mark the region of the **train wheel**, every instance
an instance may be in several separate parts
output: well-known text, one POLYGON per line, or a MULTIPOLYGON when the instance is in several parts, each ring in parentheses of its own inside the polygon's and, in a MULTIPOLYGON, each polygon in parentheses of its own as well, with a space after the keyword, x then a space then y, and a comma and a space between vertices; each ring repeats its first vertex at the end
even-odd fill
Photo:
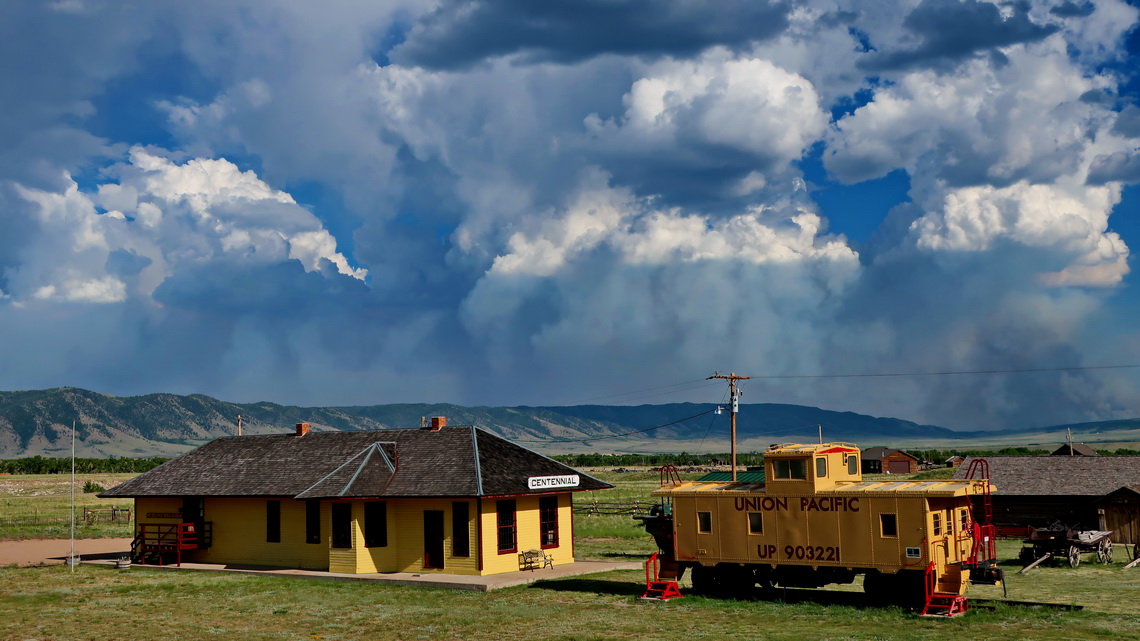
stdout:
POLYGON ((717 577, 715 569, 701 565, 697 565, 692 568, 691 576, 693 592, 699 595, 711 595, 716 591, 717 583, 717 577))
POLYGON ((755 570, 751 567, 732 564, 723 564, 715 567, 718 583, 718 590, 721 596, 728 598, 747 598, 751 596, 756 583, 755 570))
POLYGON ((1070 567, 1076 568, 1080 563, 1080 551, 1079 547, 1075 545, 1071 545, 1068 550, 1068 560, 1070 567))
POLYGON ((772 568, 764 566, 757 569, 755 578, 761 594, 762 598, 772 598, 776 593, 776 582, 774 578, 772 568))
POLYGON ((876 571, 868 572, 864 575, 864 591, 871 602, 883 605, 895 605, 910 609, 920 609, 924 604, 925 597, 924 576, 921 572, 904 570, 893 574, 884 574, 876 571))

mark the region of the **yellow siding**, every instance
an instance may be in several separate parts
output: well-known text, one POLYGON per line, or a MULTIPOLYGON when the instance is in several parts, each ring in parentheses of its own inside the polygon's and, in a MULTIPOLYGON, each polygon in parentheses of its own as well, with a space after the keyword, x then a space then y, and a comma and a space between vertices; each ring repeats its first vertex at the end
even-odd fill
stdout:
POLYGON ((182 508, 182 499, 177 497, 147 497, 145 498, 137 498, 135 502, 135 516, 136 524, 155 523, 167 525, 181 523, 181 517, 169 518, 164 518, 157 515, 176 514, 181 514, 182 508))
POLYGON ((469 500, 469 557, 455 557, 452 534, 453 519, 452 500, 430 499, 417 499, 402 501, 389 501, 388 513, 389 521, 389 547, 395 546, 394 553, 390 553, 390 569, 382 571, 453 574, 478 574, 478 553, 476 531, 477 513, 474 500, 469 500), (424 569, 424 513, 427 509, 443 511, 444 557, 444 569, 424 569))
MULTIPOLYGON (((506 554, 498 551, 497 499, 482 499, 482 517, 480 521, 482 532, 483 574, 494 574, 519 570, 518 553, 525 550, 541 549, 539 496, 516 497, 517 549, 506 554)), ((553 557, 554 565, 574 563, 573 540, 573 522, 571 497, 569 493, 562 493, 558 495, 558 546, 542 549, 547 555, 553 557)))
MULTIPOLYGON (((483 500, 481 520, 478 500, 468 499, 469 556, 456 556, 453 535, 453 503, 458 500, 441 499, 387 500, 387 546, 368 548, 364 546, 364 501, 352 501, 352 548, 331 548, 331 501, 321 502, 321 543, 306 544, 306 503, 281 497, 281 542, 266 542, 266 499, 206 497, 205 520, 212 523, 213 543, 211 548, 187 553, 183 559, 188 561, 326 570, 339 573, 407 572, 457 574, 489 574, 518 571, 517 551, 500 555, 497 549, 496 500, 483 500), (443 511, 444 569, 424 569, 424 510, 443 511), (479 569, 480 545, 485 567, 479 569)), ((540 521, 538 496, 516 498, 518 551, 540 548, 540 521)), ((572 503, 569 493, 558 496, 559 545, 544 550, 558 564, 573 563, 572 503)), ((177 498, 141 498, 136 500, 138 523, 178 524, 182 518, 148 518, 147 514, 179 514, 183 499, 177 498)))
MULTIPOLYGON (((350 548, 337 548, 331 547, 331 507, 327 508, 329 515, 330 545, 328 555, 329 571, 337 573, 352 573, 373 572, 372 568, 364 571, 360 566, 365 565, 364 557, 368 556, 363 547, 363 535, 360 528, 363 517, 363 503, 356 502, 352 507, 351 538, 350 548)), ((370 556, 367 560, 367 565, 372 565, 370 556)), ((349 501, 334 501, 338 503, 352 503, 349 501)), ((334 502, 327 502, 330 506, 334 502)))
POLYGON ((306 522, 306 502, 285 498, 280 499, 281 511, 281 542, 266 542, 266 498, 226 498, 206 497, 205 519, 213 524, 213 547, 193 553, 192 560, 210 563, 229 563, 328 570, 330 561, 330 509, 327 503, 321 503, 321 543, 311 544, 305 542, 306 522))

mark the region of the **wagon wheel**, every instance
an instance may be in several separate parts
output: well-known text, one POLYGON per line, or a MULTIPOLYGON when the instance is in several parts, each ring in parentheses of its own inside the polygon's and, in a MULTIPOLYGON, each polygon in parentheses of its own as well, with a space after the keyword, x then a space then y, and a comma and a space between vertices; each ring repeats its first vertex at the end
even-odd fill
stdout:
POLYGON ((1074 568, 1078 566, 1080 562, 1080 549, 1077 545, 1072 545, 1068 548, 1068 552, 1067 556, 1070 567, 1074 568))
POLYGON ((1113 547, 1111 542, 1107 537, 1098 544, 1097 551, 1097 557, 1099 562, 1107 564, 1112 564, 1113 547))

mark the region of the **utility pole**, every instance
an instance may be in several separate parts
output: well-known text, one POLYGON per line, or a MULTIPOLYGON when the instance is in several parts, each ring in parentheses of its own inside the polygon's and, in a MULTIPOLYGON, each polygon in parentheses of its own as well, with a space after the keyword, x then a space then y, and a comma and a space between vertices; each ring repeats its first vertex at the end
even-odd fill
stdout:
POLYGON ((237 417, 237 436, 243 436, 242 429, 242 422, 243 420, 240 414, 237 417))
POLYGON ((730 408, 731 442, 731 461, 732 481, 737 482, 737 456, 736 433, 736 416, 739 406, 739 393, 736 386, 736 381, 741 380, 749 380, 750 376, 738 376, 733 373, 726 375, 721 375, 718 373, 706 378, 706 380, 717 379, 724 379, 729 381, 731 403, 730 408))

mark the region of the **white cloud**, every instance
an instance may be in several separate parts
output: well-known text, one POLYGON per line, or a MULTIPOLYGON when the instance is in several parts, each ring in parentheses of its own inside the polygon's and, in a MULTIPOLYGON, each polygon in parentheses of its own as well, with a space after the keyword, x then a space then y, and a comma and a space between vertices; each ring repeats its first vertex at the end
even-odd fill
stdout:
POLYGON ((1042 274, 1044 281, 1052 285, 1116 286, 1130 270, 1127 264, 1129 250, 1116 233, 1107 231, 1109 214, 1120 199, 1119 187, 1105 187, 1034 185, 1020 182, 1000 189, 988 186, 946 190, 942 208, 931 211, 910 225, 917 247, 938 251, 983 251, 991 249, 997 240, 1009 240, 1025 246, 1049 248, 1058 252, 1061 261, 1067 257, 1073 263, 1056 273, 1042 274))
POLYGON ((825 130, 827 120, 814 87, 803 77, 780 68, 766 60, 754 58, 737 59, 723 51, 713 51, 694 61, 665 61, 650 66, 643 77, 635 81, 623 99, 626 109, 622 119, 603 119, 593 113, 586 120, 586 126, 593 135, 618 145, 636 145, 651 150, 662 150, 674 145, 708 144, 737 149, 765 158, 786 162, 799 158, 807 147, 825 130))
POLYGON ((269 187, 251 171, 243 172, 224 159, 193 159, 180 164, 141 148, 131 150, 129 162, 113 168, 120 182, 100 185, 94 194, 82 193, 73 180, 63 194, 17 186, 17 194, 33 205, 42 231, 34 244, 23 248, 20 267, 7 271, 8 292, 17 301, 28 298, 97 303, 123 302, 130 295, 147 299, 166 278, 186 268, 208 264, 260 264, 299 260, 307 271, 320 270, 321 261, 329 261, 339 273, 363 280, 368 270, 351 266, 337 249, 335 240, 312 214, 296 204, 288 194, 269 187), (106 271, 114 251, 126 251, 146 262, 130 285, 106 271))

